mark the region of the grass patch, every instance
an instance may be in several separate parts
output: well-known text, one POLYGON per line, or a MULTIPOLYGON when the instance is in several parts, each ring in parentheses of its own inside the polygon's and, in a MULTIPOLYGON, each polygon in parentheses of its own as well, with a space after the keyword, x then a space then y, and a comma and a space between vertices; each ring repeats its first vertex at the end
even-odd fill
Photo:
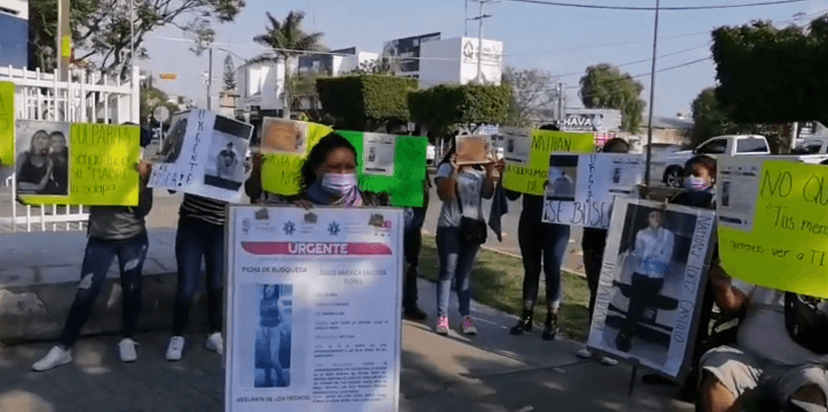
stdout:
MULTIPOLYGON (((481 303, 506 312, 518 315, 522 308, 522 293, 524 273, 521 259, 482 249, 478 254, 471 280, 473 298, 481 303)), ((563 272, 562 281, 564 296, 558 320, 562 333, 575 341, 584 341, 587 335, 589 291, 586 279, 574 274, 563 272)), ((422 277, 435 281, 438 275, 437 268, 438 256, 434 237, 424 235, 419 266, 422 277)), ((539 324, 545 319, 545 288, 541 279, 540 293, 534 321, 539 324)))

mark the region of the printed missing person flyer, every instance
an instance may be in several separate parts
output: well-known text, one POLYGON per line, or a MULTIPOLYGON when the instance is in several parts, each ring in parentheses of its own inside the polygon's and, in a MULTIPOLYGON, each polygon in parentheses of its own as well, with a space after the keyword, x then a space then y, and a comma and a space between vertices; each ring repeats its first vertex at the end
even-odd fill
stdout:
POLYGON ((311 211, 289 207, 230 206, 228 214, 227 264, 229 268, 227 286, 227 327, 225 411, 398 411, 401 337, 402 210, 376 208, 340 209, 315 208, 311 211))

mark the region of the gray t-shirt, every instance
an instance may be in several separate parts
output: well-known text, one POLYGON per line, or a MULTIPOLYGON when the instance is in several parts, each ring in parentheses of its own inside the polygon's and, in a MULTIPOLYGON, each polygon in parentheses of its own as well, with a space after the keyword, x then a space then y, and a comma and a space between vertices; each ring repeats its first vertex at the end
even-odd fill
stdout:
POLYGON ((140 196, 138 207, 114 207, 94 206, 90 207, 89 217, 88 236, 105 240, 123 240, 132 238, 142 233, 146 230, 145 225, 145 217, 149 212, 152 207, 153 199, 153 190, 148 188, 143 191, 140 196))
MULTIPOLYGON (((459 197, 463 202, 463 211, 462 215, 474 219, 483 220, 482 205, 482 189, 485 176, 485 172, 476 170, 467 170, 457 175, 457 190, 459 197)), ((438 221, 438 227, 459 227, 461 219, 461 215, 457 195, 449 201, 444 201, 441 210, 438 221)), ((448 178, 452 173, 452 166, 448 163, 442 163, 438 169, 435 181, 438 182, 442 179, 448 178)))

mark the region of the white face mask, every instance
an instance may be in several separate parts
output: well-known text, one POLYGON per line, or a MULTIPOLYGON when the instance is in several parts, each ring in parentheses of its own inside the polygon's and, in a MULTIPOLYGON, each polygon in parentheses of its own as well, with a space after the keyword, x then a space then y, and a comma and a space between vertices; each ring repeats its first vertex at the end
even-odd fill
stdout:
POLYGON ((703 191, 707 189, 711 186, 711 182, 704 178, 693 176, 689 176, 685 181, 685 186, 687 190, 703 191))

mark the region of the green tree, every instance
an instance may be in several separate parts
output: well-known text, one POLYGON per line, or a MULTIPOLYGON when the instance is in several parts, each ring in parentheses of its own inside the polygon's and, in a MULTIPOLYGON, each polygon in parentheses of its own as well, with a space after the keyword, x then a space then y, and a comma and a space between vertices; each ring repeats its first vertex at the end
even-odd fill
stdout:
MULTIPOLYGON (((306 14, 301 11, 291 11, 282 23, 267 12, 269 23, 264 34, 258 35, 252 39, 257 43, 272 48, 275 56, 262 56, 255 61, 271 61, 275 62, 282 61, 284 65, 284 79, 291 79, 291 65, 294 58, 306 51, 318 51, 326 49, 322 44, 323 33, 305 33, 302 29, 302 22, 306 14)), ((285 90, 282 95, 283 109, 283 118, 290 118, 291 97, 290 82, 285 82, 285 90)))
POLYGON ((738 125, 731 120, 729 114, 723 109, 716 96, 715 88, 710 87, 701 91, 694 100, 691 106, 694 123, 693 134, 693 144, 696 145, 712 137, 732 133, 738 130, 738 125))
POLYGON ((647 102, 639 97, 644 88, 641 83, 636 80, 628 73, 623 73, 615 66, 605 63, 587 67, 586 73, 580 80, 580 95, 582 102, 586 108, 597 108, 617 109, 622 112, 622 130, 632 133, 637 133, 642 122, 642 114, 647 102))
POLYGON ((417 88, 417 83, 416 79, 383 75, 353 75, 349 76, 318 78, 316 84, 320 99, 325 112, 342 120, 340 124, 349 130, 374 131, 381 125, 392 119, 406 122, 410 118, 409 109, 409 93, 417 88))
POLYGON ((224 71, 223 75, 224 89, 226 91, 235 90, 237 86, 235 68, 232 58, 229 54, 225 57, 224 66, 224 71))
MULTIPOLYGON (((140 116, 141 124, 150 124, 151 120, 153 125, 157 125, 158 120, 153 118, 153 113, 156 108, 160 106, 168 107, 167 108, 171 114, 179 111, 179 107, 175 104, 168 101, 168 95, 161 90, 153 87, 145 87, 140 90, 140 116)), ((169 125, 169 118, 165 123, 165 125, 169 125)))
MULTIPOLYGON (((133 42, 136 56, 130 55, 130 24, 129 3, 123 0, 72 0, 70 18, 76 60, 90 67, 100 69, 123 80, 131 75, 131 67, 135 58, 148 58, 148 53, 143 44, 147 35, 155 29, 169 25, 179 28, 196 42, 193 51, 199 53, 214 39, 213 23, 231 22, 245 5, 244 0, 133 0, 134 30, 133 42)), ((30 0, 30 40, 31 66, 46 71, 54 70, 56 66, 57 0, 30 0)))
POLYGON ((515 126, 529 126, 533 120, 548 120, 555 115, 559 99, 559 94, 557 88, 557 79, 549 72, 537 69, 519 70, 509 67, 504 70, 501 83, 511 88, 512 93, 506 123, 515 126))
POLYGON ((409 93, 409 107, 412 119, 426 126, 431 134, 446 136, 461 127, 472 130, 474 126, 485 124, 502 124, 507 118, 508 108, 512 92, 510 87, 506 85, 495 86, 489 85, 469 84, 465 85, 439 85, 431 88, 409 93))

